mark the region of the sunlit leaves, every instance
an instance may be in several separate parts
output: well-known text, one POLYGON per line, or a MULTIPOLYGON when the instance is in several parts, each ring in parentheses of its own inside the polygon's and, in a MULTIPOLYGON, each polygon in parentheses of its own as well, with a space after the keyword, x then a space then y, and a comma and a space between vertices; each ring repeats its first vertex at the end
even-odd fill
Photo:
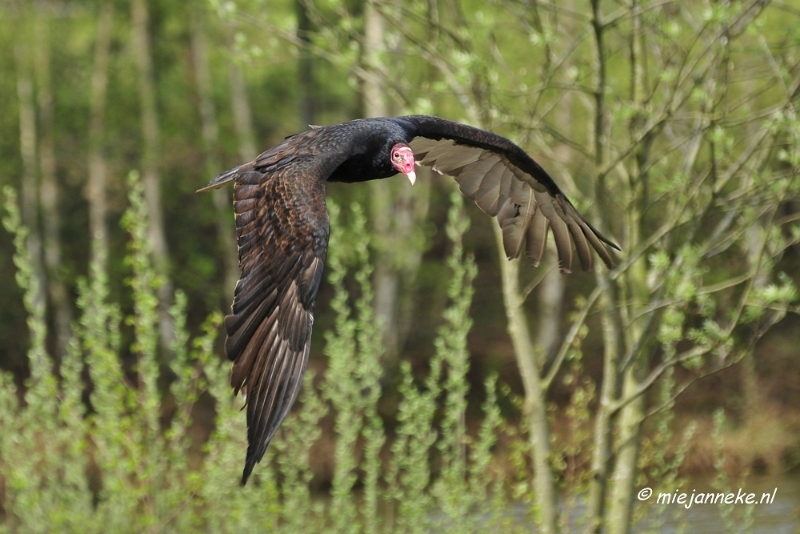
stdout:
POLYGON ((715 148, 723 151, 724 152, 728 152, 734 147, 735 140, 731 132, 718 125, 710 130, 709 140, 715 144, 715 148))
POLYGON ((233 17, 237 10, 237 5, 235 1, 231 0, 209 0, 209 4, 211 5, 212 9, 214 9, 218 16, 228 19, 233 17))
POLYGON ((798 301, 799 297, 797 288, 791 279, 784 273, 779 273, 777 282, 768 284, 762 287, 758 287, 753 290, 748 301, 748 305, 745 309, 744 322, 750 322, 760 318, 767 310, 773 310, 785 313, 787 306, 798 301))
POLYGON ((658 75, 661 81, 667 84, 671 84, 675 82, 678 76, 678 72, 676 68, 672 67, 668 67, 661 70, 658 75))

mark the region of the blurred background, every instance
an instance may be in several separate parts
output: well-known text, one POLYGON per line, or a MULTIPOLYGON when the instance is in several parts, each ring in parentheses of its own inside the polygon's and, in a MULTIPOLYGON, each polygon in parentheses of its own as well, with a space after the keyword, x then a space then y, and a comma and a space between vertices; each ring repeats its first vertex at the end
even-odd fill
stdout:
MULTIPOLYGON (((590 221, 621 247, 615 268, 560 275, 551 249, 541 266, 507 261, 498 249, 495 222, 470 203, 459 213, 471 222, 463 245, 478 267, 470 312, 467 429, 479 425, 485 377, 497 373, 501 414, 528 448, 527 471, 539 497, 578 471, 603 482, 584 482, 592 521, 616 512, 626 526, 635 508, 633 490, 651 478, 649 447, 668 431, 667 458, 680 458, 677 472, 703 482, 717 475, 777 477, 778 496, 796 487, 800 455, 800 323, 796 285, 800 278, 800 117, 800 5, 796 2, 676 2, 385 0, 2 1, 0 11, 0 186, 13 188, 27 235, 25 245, 38 286, 32 300, 44 306, 47 353, 57 367, 75 332, 79 280, 88 278, 90 263, 108 276, 110 297, 124 316, 134 314, 127 232, 119 222, 129 205, 128 173, 137 170, 142 185, 158 303, 160 356, 166 361, 176 329, 168 312, 177 289, 185 295, 187 330, 195 334, 211 312, 228 310, 238 272, 230 189, 194 194, 219 172, 251 159, 307 125, 336 123, 360 117, 428 113, 492 130, 517 142, 542 164, 590 221), (666 410, 671 416, 666 430, 647 419, 666 410)), ((381 418, 396 420, 401 362, 409 362, 417 380, 426 376, 449 295, 451 238, 445 233, 453 179, 423 174, 413 188, 398 178, 355 185, 331 184, 327 193, 342 209, 341 239, 347 241, 353 203, 362 206, 370 239, 373 322, 381 327, 381 418)), ((28 318, 14 260, 13 234, 0 230, 0 365, 23 390, 30 374, 28 318)), ((310 368, 323 377, 328 367, 325 333, 334 329, 333 287, 324 281, 316 311, 310 368)), ((494 450, 500 470, 513 480, 514 451, 502 441, 494 450)), ((135 361, 134 325, 121 329, 120 359, 135 361)), ((331 476, 324 466, 315 471, 316 486, 326 488, 331 476)), ((545 532, 558 528, 554 516, 537 517, 545 532)), ((225 357, 219 339, 214 354, 225 357)))

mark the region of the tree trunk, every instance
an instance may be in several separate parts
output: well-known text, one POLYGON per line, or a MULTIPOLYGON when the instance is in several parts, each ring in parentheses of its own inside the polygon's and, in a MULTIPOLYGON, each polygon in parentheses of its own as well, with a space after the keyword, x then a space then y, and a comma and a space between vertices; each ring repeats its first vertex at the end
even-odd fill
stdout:
POLYGON ((113 23, 113 3, 103 3, 99 14, 93 68, 91 80, 91 96, 89 144, 89 172, 86 192, 89 205, 89 219, 91 242, 91 262, 102 272, 106 272, 109 241, 106 219, 108 210, 107 195, 107 164, 104 149, 105 119, 110 51, 113 23))
POLYGON ((300 93, 300 99, 299 108, 301 120, 301 128, 305 128, 315 123, 315 111, 313 91, 314 83, 312 58, 309 50, 311 23, 304 0, 295 0, 295 9, 298 23, 297 32, 297 37, 302 46, 299 46, 298 72, 298 78, 300 93))
POLYGON ((557 259, 552 249, 548 248, 546 261, 540 268, 548 270, 538 285, 537 306, 538 310, 536 344, 539 348, 537 352, 539 365, 542 369, 553 357, 558 349, 561 339, 561 328, 565 287, 565 275, 561 273, 557 267, 557 259))
MULTIPOLYGON (((230 87, 231 103, 237 139, 239 158, 242 162, 253 160, 257 154, 254 129, 252 124, 251 111, 249 104, 244 76, 241 66, 231 59, 228 63, 228 78, 230 87)), ((216 210, 230 214, 230 208, 232 200, 231 193, 223 188, 215 191, 214 201, 216 210)), ((238 273, 238 251, 232 257, 238 273)), ((236 281, 231 289, 235 288, 236 281)))
MULTIPOLYGON (((554 534, 560 531, 558 500, 554 484, 554 477, 551 466, 551 434, 547 417, 546 388, 541 377, 542 368, 536 364, 541 360, 532 342, 524 307, 524 299, 519 286, 519 259, 508 260, 504 249, 502 231, 497 223, 493 221, 493 226, 501 271, 501 280, 507 319, 507 328, 512 344, 525 391, 523 411, 527 419, 531 452, 534 469, 533 487, 535 492, 536 506, 538 514, 536 520, 541 532, 554 534)), ((488 128, 487 117, 481 117, 481 106, 471 105, 465 109, 471 122, 483 128, 488 128)))
MULTIPOLYGON (((380 181, 369 182, 371 216, 373 220, 374 242, 380 247, 380 252, 377 256, 373 276, 373 284, 375 292, 373 305, 375 317, 382 330, 384 353, 384 368, 392 368, 397 360, 399 349, 399 333, 397 321, 397 301, 399 285, 399 276, 390 258, 393 254, 390 237, 393 207, 392 196, 397 190, 396 184, 380 181)), ((367 71, 375 75, 362 81, 362 94, 365 117, 379 117, 388 115, 383 80, 375 67, 379 64, 384 48, 383 38, 384 28, 384 20, 378 11, 374 0, 367 0, 364 9, 364 36, 363 61, 367 71)))
MULTIPOLYGON (((219 132, 213 94, 211 74, 207 52, 206 37, 201 13, 193 11, 191 20, 192 28, 191 42, 195 76, 200 104, 200 111, 205 157, 205 174, 210 179, 222 170, 217 151, 219 132)), ((225 301, 230 302, 239 276, 237 246, 235 236, 235 227, 232 213, 230 189, 216 189, 212 193, 217 219, 217 230, 220 249, 224 263, 224 275, 226 291, 225 301)))
MULTIPOLYGON (((638 456, 640 451, 641 437, 641 430, 645 413, 645 395, 637 395, 633 400, 622 408, 617 416, 618 442, 611 489, 609 497, 609 511, 607 519, 607 534, 626 534, 630 532, 638 465, 638 456)), ((632 395, 638 388, 640 379, 637 375, 638 365, 633 365, 626 371, 623 381, 622 398, 632 395)))
MULTIPOLYGON (((231 59, 228 63, 228 74, 230 89, 231 103, 237 139, 239 158, 242 162, 253 160, 257 154, 254 131, 252 123, 251 111, 247 94, 244 76, 241 66, 231 59)), ((214 203, 217 210, 230 214, 230 208, 232 200, 231 193, 224 189, 214 190, 214 203)), ((238 272, 238 252, 232 256, 238 272)), ((234 282, 231 291, 235 288, 236 282, 234 282)))
MULTIPOLYGON (((375 317, 382 329, 384 350, 383 363, 385 369, 390 370, 394 368, 411 326, 412 290, 422 256, 422 246, 402 246, 413 239, 417 225, 427 216, 430 182, 424 179, 417 182, 414 190, 403 180, 370 181, 370 206, 375 243, 379 250, 373 276, 375 295, 373 305, 375 317)), ((365 117, 387 116, 392 114, 387 103, 385 83, 380 65, 385 62, 384 19, 378 9, 375 0, 368 0, 365 5, 363 63, 368 76, 361 80, 365 117)))
POLYGON ((50 46, 48 22, 45 14, 39 12, 35 17, 35 35, 34 64, 37 82, 37 97, 41 130, 39 141, 40 189, 39 193, 42 211, 43 228, 42 241, 48 283, 47 287, 55 333, 55 355, 64 355, 71 333, 70 324, 72 314, 67 290, 61 278, 61 248, 59 202, 59 189, 56 173, 56 163, 53 136, 55 130, 53 93, 50 60, 50 46))
MULTIPOLYGON (((603 324, 604 360, 600 404, 595 421, 594 445, 592 455, 592 478, 590 483, 587 516, 587 532, 599 534, 604 528, 606 501, 613 443, 613 420, 612 405, 618 396, 619 361, 624 352, 621 323, 618 313, 615 282, 604 272, 599 272, 596 277, 603 292, 603 324)), ((593 97, 595 102, 593 133, 594 166, 597 173, 603 168, 608 141, 605 122, 606 61, 603 39, 604 26, 601 20, 599 0, 591 0, 593 16, 591 21, 596 57, 596 86, 593 97)), ((600 228, 607 227, 608 214, 604 189, 605 177, 601 176, 596 182, 594 195, 598 205, 596 212, 603 223, 600 228)))
POLYGON ((169 276, 168 249, 163 220, 160 184, 159 162, 160 154, 160 133, 157 117, 155 83, 148 31, 149 27, 147 0, 132 0, 131 11, 133 22, 133 48, 139 71, 139 85, 143 139, 142 179, 149 220, 148 240, 151 246, 155 271, 162 281, 158 289, 159 305, 159 327, 162 346, 168 346, 173 336, 173 327, 172 320, 168 312, 172 299, 172 286, 169 276))
MULTIPOLYGON (((650 339, 644 339, 648 332, 643 321, 628 322, 624 331, 626 352, 630 351, 630 363, 619 361, 619 372, 623 373, 620 399, 626 399, 636 395, 632 401, 622 407, 617 417, 618 439, 607 522, 609 534, 627 534, 631 531, 634 496, 646 403, 644 395, 637 391, 650 363, 650 339)), ((636 146, 630 173, 641 186, 637 201, 632 203, 627 211, 629 235, 631 243, 641 243, 646 233, 645 213, 650 204, 648 189, 650 163, 648 154, 653 134, 646 134, 636 146)), ((638 0, 631 0, 631 30, 629 43, 631 76, 630 99, 637 111, 645 106, 644 54, 642 48, 641 14, 639 10, 638 0)), ((640 258, 629 267, 624 284, 624 299, 630 302, 647 302, 651 297, 647 284, 647 268, 644 258, 640 258)), ((639 116, 635 115, 630 119, 629 136, 632 140, 640 137, 642 120, 639 116)))
POLYGON ((364 36, 363 61, 368 72, 374 75, 362 81, 362 91, 365 113, 367 117, 378 117, 387 115, 387 105, 385 96, 386 88, 378 67, 385 51, 385 46, 383 41, 385 22, 376 5, 376 0, 367 0, 364 9, 364 36))
POLYGON ((507 327, 521 375, 525 393, 523 410, 528 419, 530 444, 534 467, 534 488, 538 514, 538 524, 542 533, 555 533, 559 531, 559 514, 551 464, 551 449, 545 392, 540 377, 540 369, 536 364, 536 352, 532 343, 519 286, 519 259, 507 260, 503 243, 502 231, 498 224, 493 224, 500 262, 504 302, 507 316, 507 327))
MULTIPOLYGON (((743 414, 746 422, 755 422, 763 415, 764 397, 758 383, 756 365, 755 346, 749 346, 741 360, 741 381, 743 404, 743 414)), ((756 269, 761 262, 760 257, 762 250, 762 233, 768 231, 760 221, 749 227, 746 237, 746 242, 747 257, 750 269, 756 269)), ((769 272, 760 268, 754 275, 753 289, 764 289, 769 283, 769 272)))
POLYGON ((257 155, 254 130, 252 123, 251 112, 247 95, 246 86, 244 76, 240 65, 231 59, 228 64, 229 82, 231 90, 231 103, 238 143, 239 157, 243 162, 253 160, 257 155))
POLYGON ((38 286, 34 299, 34 306, 45 306, 46 277, 42 255, 42 245, 39 220, 38 176, 36 158, 37 132, 33 81, 31 76, 29 47, 22 39, 13 44, 17 70, 17 94, 19 106, 20 153, 22 162, 21 193, 21 206, 22 222, 28 231, 27 247, 38 286))

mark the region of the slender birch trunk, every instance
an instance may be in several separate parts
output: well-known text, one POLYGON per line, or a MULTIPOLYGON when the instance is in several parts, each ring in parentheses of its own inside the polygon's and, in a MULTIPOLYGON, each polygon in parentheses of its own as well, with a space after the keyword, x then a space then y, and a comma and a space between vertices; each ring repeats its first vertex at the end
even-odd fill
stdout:
MULTIPOLYGON (((533 344, 524 307, 525 298, 519 285, 519 259, 508 260, 503 243, 502 229, 493 221, 493 226, 501 272, 501 282, 507 319, 507 330, 511 339, 518 368, 523 382, 524 394, 523 414, 527 419, 532 460, 534 468, 533 483, 537 513, 536 522, 542 533, 557 534, 560 530, 558 501, 554 483, 552 464, 551 432, 547 417, 546 397, 548 384, 542 377, 543 368, 539 364, 543 360, 533 344)), ((466 109, 467 115, 473 124, 486 128, 488 117, 482 116, 480 106, 475 102, 466 109)))
MULTIPOLYGON (((370 207, 373 229, 380 252, 376 259, 373 281, 375 293, 373 307, 376 319, 382 328, 384 353, 383 364, 386 369, 394 368, 411 326, 412 291, 421 260, 423 247, 405 244, 412 240, 418 224, 427 215, 430 182, 424 179, 418 181, 413 190, 408 183, 400 180, 370 182, 370 207)), ((384 41, 385 21, 375 0, 368 0, 365 6, 363 55, 364 71, 369 74, 361 80, 365 117, 376 117, 392 115, 386 94, 385 71, 383 64, 387 59, 388 52, 384 41)))
MULTIPOLYGON (((390 245, 392 228, 392 197, 397 191, 395 184, 387 184, 377 181, 369 182, 370 192, 370 209, 376 244, 382 248, 381 253, 377 256, 373 277, 373 285, 375 293, 373 305, 375 317, 382 330, 385 368, 391 368, 396 360, 399 350, 399 334, 397 322, 397 302, 400 279, 392 260, 394 255, 390 245)), ((377 68, 385 49, 383 41, 384 20, 378 11, 374 0, 367 0, 364 9, 364 38, 363 61, 368 72, 374 75, 370 78, 362 80, 362 95, 365 117, 379 117, 388 115, 385 94, 386 88, 377 68)))
MULTIPOLYGON (((591 465, 592 473, 587 514, 587 532, 599 534, 605 526, 606 501, 612 460, 614 419, 613 405, 618 396, 619 362, 624 352, 621 321, 618 311, 618 301, 615 281, 605 272, 601 270, 595 275, 603 293, 602 299, 604 354, 603 376, 600 391, 600 402, 595 420, 594 441, 591 465)), ((600 174, 603 168, 608 147, 608 139, 605 122, 606 60, 604 48, 604 26, 598 0, 591 0, 592 16, 591 23, 596 51, 594 105, 593 145, 595 171, 598 175, 595 188, 595 197, 598 202, 597 216, 603 221, 602 227, 607 227, 608 211, 605 200, 605 187, 606 177, 600 174)))
POLYGON ((106 218, 108 211, 107 188, 108 170, 104 147, 105 119, 107 100, 107 91, 111 41, 113 25, 113 3, 103 3, 100 9, 97 25, 97 33, 91 83, 89 150, 89 172, 86 191, 89 205, 89 221, 91 240, 91 260, 102 272, 106 272, 109 240, 106 218))
POLYGON ((234 61, 229 61, 228 66, 229 82, 231 90, 231 103, 238 143, 239 158, 243 161, 249 161, 253 159, 257 156, 257 151, 255 143, 255 135, 252 123, 251 113, 244 76, 241 66, 234 61))
MULTIPOLYGON (((757 422, 763 413, 765 397, 759 385, 756 364, 755 346, 749 346, 742 358, 741 381, 744 419, 749 422, 757 422)), ((745 240, 748 262, 751 269, 756 269, 761 261, 763 233, 769 231, 761 224, 757 224, 750 227, 745 240)), ((758 269, 754 274, 753 289, 764 289, 770 282, 769 273, 763 269, 758 269)))
POLYGON ((22 39, 14 43, 14 52, 16 63, 16 86, 19 109, 20 154, 22 162, 21 193, 21 206, 22 222, 28 230, 27 247, 38 286, 34 301, 34 306, 46 306, 45 290, 46 286, 46 278, 42 250, 42 241, 40 227, 39 185, 37 167, 37 147, 36 108, 34 94, 34 86, 30 68, 31 62, 29 46, 22 39))
MULTIPOLYGON (((216 110, 213 99, 213 88, 208 56, 205 31, 201 13, 193 12, 191 22, 192 35, 191 40, 195 79, 200 103, 200 111, 205 158, 205 173, 209 180, 222 170, 217 150, 219 133, 216 110)), ((213 190, 213 203, 216 211, 218 240, 224 263, 225 301, 229 303, 239 276, 237 248, 234 223, 231 206, 231 190, 226 188, 213 190)))
POLYGON ((297 38, 300 43, 298 65, 298 78, 300 93, 299 112, 301 119, 301 128, 306 128, 310 125, 315 124, 315 111, 313 90, 314 84, 313 62, 309 48, 311 27, 311 23, 304 0, 295 0, 295 9, 298 23, 297 32, 297 38))
POLYGON ((162 282, 158 289, 159 306, 159 326, 162 346, 168 346, 173 336, 173 325, 168 310, 172 300, 172 284, 169 277, 169 265, 168 248, 163 218, 159 164, 160 154, 160 131, 158 123, 155 82, 149 36, 149 20, 147 0, 131 0, 131 14, 133 22, 133 49, 139 71, 138 88, 140 93, 142 129, 143 136, 142 179, 145 200, 148 210, 149 223, 148 238, 152 251, 155 270, 162 282))
MULTIPOLYGON (((254 129, 252 123, 251 113, 243 71, 239 64, 232 60, 228 64, 228 79, 230 88, 231 106, 234 118, 234 122, 237 139, 239 158, 242 162, 253 160, 257 154, 254 129)), ((225 210, 229 213, 232 198, 230 192, 225 193, 225 188, 214 191, 214 200, 215 208, 219 211, 225 210)), ((238 273, 238 252, 232 256, 232 260, 236 265, 236 269, 238 273)), ((235 289, 235 282, 231 289, 235 289)), ((222 222, 220 218, 220 231, 222 222)))
MULTIPOLYGON (((621 408, 617 417, 617 450, 609 499, 609 511, 607 519, 607 534, 628 534, 631 529, 635 486, 637 477, 642 428, 644 422, 646 405, 644 395, 635 394, 649 365, 649 343, 643 341, 643 321, 628 323, 625 334, 625 344, 632 353, 626 357, 631 363, 619 371, 623 373, 620 398, 625 399, 634 396, 633 400, 621 408)), ((644 211, 651 201, 647 196, 649 152, 650 141, 645 138, 637 144, 630 173, 637 177, 636 182, 643 185, 637 202, 632 203, 628 211, 628 225, 631 242, 638 243, 646 236, 644 211)), ((641 30, 638 0, 633 0, 631 7, 631 21, 632 27, 629 44, 631 79, 630 100, 637 111, 643 104, 645 92, 642 64, 641 30)), ((629 301, 645 302, 650 298, 646 282, 647 270, 644 259, 640 258, 628 270, 626 293, 629 301)), ((636 114, 630 121, 630 136, 632 140, 640 135, 641 118, 636 114)))
POLYGON ((53 135, 55 131, 54 104, 51 70, 49 29, 46 14, 37 13, 35 20, 34 68, 36 73, 37 99, 41 129, 39 140, 40 189, 39 194, 42 211, 43 230, 42 239, 44 264, 47 272, 47 288, 55 332, 55 346, 57 355, 64 354, 71 335, 70 323, 72 315, 70 301, 66 287, 61 277, 62 252, 61 247, 59 204, 60 193, 57 178, 56 160, 53 135))
POLYGON ((538 513, 537 523, 542 533, 550 534, 559 532, 559 516, 551 460, 550 430, 547 417, 546 390, 542 382, 536 354, 523 305, 524 301, 519 285, 519 259, 507 260, 503 243, 502 231, 498 224, 493 224, 501 270, 503 294, 507 320, 507 329, 512 342, 525 393, 523 411, 528 420, 529 444, 531 448, 534 471, 533 485, 538 513))
POLYGON ((557 267, 557 261, 552 250, 548 249, 546 260, 540 268, 548 269, 538 286, 538 296, 536 304, 538 309, 536 336, 536 343, 539 348, 537 352, 539 363, 542 367, 551 360, 562 339, 561 330, 563 307, 566 286, 565 277, 557 267))

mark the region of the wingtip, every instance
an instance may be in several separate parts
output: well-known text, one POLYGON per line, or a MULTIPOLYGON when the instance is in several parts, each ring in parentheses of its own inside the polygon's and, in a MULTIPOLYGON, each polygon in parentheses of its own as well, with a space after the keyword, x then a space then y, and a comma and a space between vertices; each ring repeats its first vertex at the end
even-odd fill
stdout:
POLYGON ((252 443, 248 445, 244 469, 242 474, 241 485, 245 486, 251 475, 256 465, 260 463, 268 447, 271 440, 271 436, 265 443, 259 447, 252 444, 252 443))
POLYGON ((252 467, 248 468, 249 467, 245 467, 240 483, 242 487, 246 486, 248 480, 252 471, 252 467))
POLYGON ((243 471, 241 481, 241 486, 245 486, 251 475, 256 463, 253 458, 247 458, 243 471))

